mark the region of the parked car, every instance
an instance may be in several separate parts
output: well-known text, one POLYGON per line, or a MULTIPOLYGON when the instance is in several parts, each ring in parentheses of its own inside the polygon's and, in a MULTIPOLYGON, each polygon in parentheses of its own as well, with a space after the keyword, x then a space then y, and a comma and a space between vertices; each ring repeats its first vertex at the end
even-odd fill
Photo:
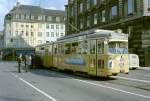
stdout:
POLYGON ((139 56, 136 54, 129 54, 129 69, 137 69, 139 66, 139 56))

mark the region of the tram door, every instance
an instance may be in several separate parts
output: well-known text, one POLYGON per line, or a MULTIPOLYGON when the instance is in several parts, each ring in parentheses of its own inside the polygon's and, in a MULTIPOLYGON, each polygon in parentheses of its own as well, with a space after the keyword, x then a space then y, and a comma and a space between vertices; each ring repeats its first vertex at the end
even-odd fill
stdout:
POLYGON ((92 75, 97 75, 97 62, 96 53, 97 55, 96 49, 97 51, 96 46, 96 42, 97 44, 96 40, 92 39, 94 40, 89 40, 90 42, 90 48, 89 61, 89 74, 92 75))
POLYGON ((104 68, 105 66, 104 62, 106 57, 104 54, 104 47, 106 47, 106 45, 104 45, 104 40, 102 39, 101 39, 97 40, 96 44, 97 42, 96 46, 97 50, 96 48, 96 55, 97 53, 96 58, 96 63, 97 67, 96 65, 97 69, 97 74, 96 72, 97 76, 103 75, 104 71, 105 72, 104 68))

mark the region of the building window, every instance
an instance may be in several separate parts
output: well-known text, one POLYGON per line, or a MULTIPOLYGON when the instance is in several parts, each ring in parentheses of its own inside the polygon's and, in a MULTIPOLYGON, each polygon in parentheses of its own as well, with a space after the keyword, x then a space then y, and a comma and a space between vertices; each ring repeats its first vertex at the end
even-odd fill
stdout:
POLYGON ((27 29, 29 26, 30 25, 26 25, 27 29))
POLYGON ((24 26, 22 23, 21 27, 23 28, 24 26))
POLYGON ((60 22, 60 17, 56 17, 56 22, 60 22))
POLYGON ((59 25, 56 25, 56 29, 59 29, 59 25))
POLYGON ((24 15, 22 13, 21 15, 21 19, 24 19, 24 15))
POLYGON ((64 22, 66 19, 64 16, 63 18, 64 22))
POLYGON ((64 33, 60 33, 60 36, 63 37, 64 35, 64 33))
POLYGON ((90 0, 87 0, 87 6, 86 4, 87 11, 90 7, 90 0))
POLYGON ((111 19, 115 19, 117 15, 117 6, 113 6, 111 9, 111 19))
POLYGON ((34 28, 33 24, 32 26, 31 24, 31 28, 34 28))
POLYGON ((94 15, 94 25, 96 25, 98 21, 98 14, 96 12, 94 15))
POLYGON ((34 20, 34 16, 32 14, 31 19, 34 20))
POLYGON ((90 27, 90 16, 87 16, 87 27, 90 27))
POLYGON ((46 32, 46 37, 49 37, 49 32, 46 32))
POLYGON ((73 16, 74 16, 74 10, 75 10, 73 6, 71 6, 70 9, 70 15, 73 16))
POLYGON ((31 32, 31 36, 34 36, 34 32, 31 32))
POLYGON ((38 32, 38 37, 42 37, 42 32, 38 32))
POLYGON ((63 30, 64 29, 64 25, 61 25, 61 29, 63 30))
POLYGON ((42 24, 38 24, 38 28, 42 28, 42 24))
POLYGON ((42 44, 42 40, 38 40, 38 44, 42 44))
POLYGON ((52 17, 50 16, 48 16, 48 21, 52 21, 52 17))
POLYGON ((105 17, 106 11, 104 9, 102 12, 102 22, 105 22, 106 20, 106 15, 105 17))
POLYGON ((46 24, 46 29, 49 29, 49 24, 46 24))
POLYGON ((16 27, 18 27, 18 23, 16 23, 16 27))
POLYGON ((26 19, 29 19, 29 15, 26 15, 26 19))
POLYGON ((83 3, 80 3, 80 13, 84 12, 83 11, 83 3))
POLYGON ((18 31, 15 31, 16 36, 18 36, 18 31))
POLYGON ((51 32, 51 37, 54 37, 54 32, 51 32))
POLYGON ((42 19, 45 21, 46 16, 42 16, 42 19))
POLYGON ((11 37, 10 42, 13 42, 13 38, 12 39, 11 37))
POLYGON ((95 5, 97 5, 97 0, 92 0, 92 4, 95 5))
POLYGON ((38 20, 42 20, 42 16, 38 16, 38 20))
POLYGON ((24 35, 24 31, 21 31, 20 36, 23 36, 24 35))
POLYGON ((56 37, 59 37, 59 32, 56 32, 56 37))
POLYGON ((56 25, 56 29, 59 29, 59 25, 56 25))
POLYGON ((80 21, 80 29, 83 29, 83 18, 81 18, 80 21))
POLYGON ((51 29, 54 29, 54 25, 51 25, 51 29))
POLYGON ((134 11, 135 7, 134 0, 128 0, 127 4, 128 2, 128 14, 132 14, 134 11))
POLYGON ((30 35, 29 34, 28 30, 27 32, 26 30, 26 36, 30 35))
POLYGON ((150 0, 148 0, 148 8, 150 8, 150 0))

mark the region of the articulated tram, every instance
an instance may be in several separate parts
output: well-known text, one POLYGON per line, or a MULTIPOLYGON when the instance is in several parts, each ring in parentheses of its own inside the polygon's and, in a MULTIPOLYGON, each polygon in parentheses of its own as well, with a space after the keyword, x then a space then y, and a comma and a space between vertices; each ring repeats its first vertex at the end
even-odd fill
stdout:
POLYGON ((40 56, 42 60, 42 64, 43 66, 48 68, 53 67, 55 67, 62 70, 70 70, 74 72, 81 72, 90 75, 105 77, 116 75, 121 72, 126 73, 130 72, 129 71, 128 50, 128 38, 127 34, 121 33, 114 31, 107 30, 93 29, 95 30, 91 30, 63 37, 57 40, 56 42, 40 45, 36 47, 36 54, 40 56))

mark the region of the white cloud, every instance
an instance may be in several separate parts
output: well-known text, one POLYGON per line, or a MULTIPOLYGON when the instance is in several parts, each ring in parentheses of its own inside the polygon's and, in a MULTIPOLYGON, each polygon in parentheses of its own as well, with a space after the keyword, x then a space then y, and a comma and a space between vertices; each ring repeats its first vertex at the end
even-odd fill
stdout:
POLYGON ((18 2, 20 2, 22 4, 27 5, 31 5, 32 4, 34 0, 18 0, 18 2))

